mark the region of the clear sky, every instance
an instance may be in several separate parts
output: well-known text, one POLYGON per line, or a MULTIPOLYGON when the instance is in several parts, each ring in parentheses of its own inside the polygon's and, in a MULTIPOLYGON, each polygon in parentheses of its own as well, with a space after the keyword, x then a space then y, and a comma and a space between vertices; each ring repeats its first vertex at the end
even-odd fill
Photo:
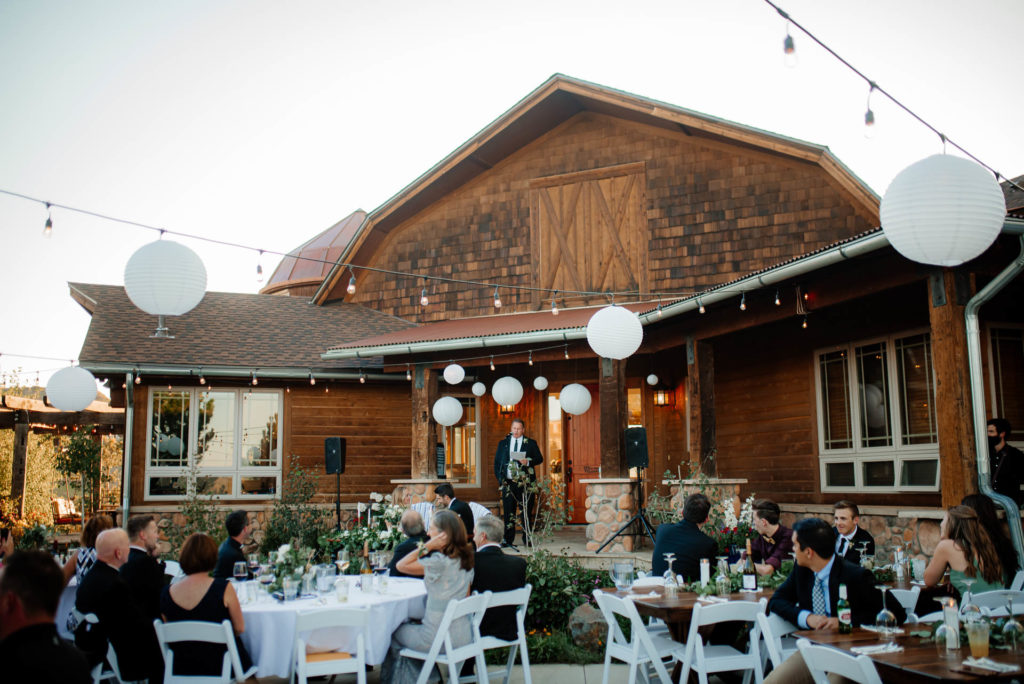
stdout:
MULTIPOLYGON (((783 67, 784 20, 762 0, 585 0, 490 2, 192 0, 141 3, 134 0, 0 0, 0 188, 125 219, 272 250, 289 251, 357 208, 372 210, 557 72, 826 146, 880 195, 903 166, 942 150, 939 138, 876 95, 871 102, 879 124, 873 140, 862 135, 867 86, 793 28, 799 62, 793 69, 783 67)), ((864 72, 985 162, 1011 177, 1024 173, 1023 94, 1017 72, 1024 59, 1022 0, 780 0, 780 6, 864 72)), ((89 316, 68 296, 67 281, 122 284, 124 264, 135 250, 157 234, 54 209, 52 238, 41 237, 47 211, 41 205, 0 195, 0 370, 41 370, 41 381, 63 363, 12 357, 18 353, 76 359, 84 338, 89 316)), ((211 290, 255 292, 257 253, 183 240, 204 258, 211 290)), ((262 267, 269 277, 278 259, 266 256, 262 267)))

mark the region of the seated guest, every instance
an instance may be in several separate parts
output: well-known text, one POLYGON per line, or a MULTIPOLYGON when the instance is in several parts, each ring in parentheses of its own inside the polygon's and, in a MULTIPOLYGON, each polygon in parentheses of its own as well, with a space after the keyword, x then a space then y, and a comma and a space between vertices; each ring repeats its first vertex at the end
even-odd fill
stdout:
MULTIPOLYGON (((476 551, 473 582, 470 589, 482 593, 486 591, 499 592, 514 590, 525 586, 527 563, 523 558, 503 553, 500 546, 504 538, 504 528, 503 521, 492 513, 480 519, 475 531, 476 551)), ((482 636, 493 636, 506 640, 516 640, 518 632, 515 606, 498 606, 487 610, 481 623, 480 630, 482 636)))
POLYGON ((970 592, 977 593, 1004 588, 1003 569, 994 545, 985 529, 981 526, 977 513, 967 506, 952 506, 946 513, 940 525, 941 540, 936 547, 932 558, 925 570, 924 579, 927 588, 936 587, 944 575, 946 568, 950 568, 950 583, 962 595, 966 592, 967 586, 963 579, 975 579, 970 592))
POLYGON ((150 621, 160 618, 159 598, 161 590, 166 583, 164 567, 154 556, 159 543, 159 533, 156 521, 152 515, 130 517, 127 527, 130 542, 128 559, 119 572, 131 590, 136 603, 150 621))
POLYGON ((246 558, 243 551, 243 546, 251 536, 251 526, 248 520, 248 513, 243 510, 235 510, 226 517, 225 522, 228 538, 220 545, 215 567, 213 571, 213 577, 220 578, 232 578, 235 562, 245 562, 246 558))
MULTIPOLYGON (((882 604, 882 594, 875 586, 874 576, 871 572, 838 556, 834 547, 835 540, 833 531, 825 521, 814 517, 797 521, 793 529, 793 545, 796 562, 788 578, 775 592, 768 605, 768 610, 802 629, 838 630, 837 604, 839 599, 839 584, 846 584, 853 625, 873 624, 882 604)), ((801 656, 797 653, 786 660, 765 679, 766 684, 776 682, 813 682, 801 656)), ((897 600, 889 598, 886 604, 901 624, 905 619, 905 612, 897 600)))
POLYGON ((440 484, 435 487, 435 493, 437 500, 450 510, 459 515, 463 522, 467 534, 467 538, 472 539, 474 532, 474 518, 472 510, 468 503, 460 500, 456 499, 454 489, 450 483, 445 482, 440 484))
MULTIPOLYGON (((96 559, 96 551, 95 547, 97 537, 102 531, 113 528, 113 521, 108 515, 98 514, 90 518, 84 526, 80 539, 80 547, 68 559, 63 569, 66 585, 72 577, 76 577, 79 584, 81 583, 84 575, 89 571, 96 559)), ((69 625, 69 629, 73 631, 74 625, 69 625)))
POLYGON ((873 556, 875 552, 875 545, 873 537, 867 530, 859 527, 859 508, 854 502, 847 500, 842 500, 834 503, 834 522, 835 550, 842 558, 859 565, 861 554, 859 548, 862 543, 866 544, 865 553, 873 556))
MULTIPOLYGON (((186 621, 199 621, 219 623, 226 619, 231 620, 243 672, 247 672, 252 666, 252 660, 238 636, 244 632, 245 624, 237 594, 228 579, 211 577, 210 572, 218 561, 218 548, 212 537, 202 533, 194 533, 187 538, 182 548, 179 561, 185 577, 174 584, 163 588, 160 598, 160 608, 165 622, 186 621)), ((221 645, 198 642, 181 642, 170 646, 174 653, 174 675, 218 675, 221 671, 225 648, 221 645)))
POLYGON ((1005 584, 1010 584, 1019 567, 1018 559, 1012 542, 1005 527, 998 518, 995 505, 990 497, 979 493, 965 496, 960 504, 970 507, 977 513, 981 526, 989 535, 990 539, 994 545, 1004 572, 1005 584))
POLYGON ((83 621, 75 630, 75 643, 85 654, 91 665, 98 664, 106 657, 108 640, 113 647, 117 656, 120 672, 125 680, 137 680, 149 678, 162 679, 163 661, 152 623, 136 605, 130 589, 117 570, 126 562, 129 554, 129 539, 124 529, 114 528, 102 531, 96 538, 97 558, 90 571, 86 574, 77 590, 75 607, 82 614, 94 613, 100 622, 94 625, 83 621))
MULTIPOLYGON (((427 595, 425 614, 420 623, 406 622, 393 633, 390 648, 382 667, 380 682, 412 682, 416 680, 423 662, 399 655, 403 647, 426 652, 430 648, 449 601, 468 597, 474 574, 474 552, 467 539, 464 525, 458 515, 450 511, 442 510, 434 514, 428 533, 430 538, 422 549, 415 549, 398 562, 398 569, 407 575, 423 577, 427 595)), ((472 633, 469 616, 465 616, 453 622, 449 631, 453 645, 457 648, 470 642, 472 633)))
POLYGON ((398 562, 415 549, 420 542, 425 542, 428 538, 425 532, 422 518, 418 512, 408 508, 402 515, 399 525, 402 532, 407 538, 395 547, 393 556, 388 566, 391 577, 402 577, 409 576, 397 569, 398 562))
MULTIPOLYGON (((767 499, 760 499, 753 502, 753 526, 759 536, 751 542, 751 550, 756 572, 761 575, 769 575, 781 568, 782 561, 788 559, 792 550, 792 530, 780 524, 780 508, 776 503, 767 499)), ((741 556, 746 556, 745 550, 741 556)))
POLYGON ((71 645, 59 638, 54 620, 64 583, 61 569, 47 552, 39 551, 23 551, 6 554, 4 566, 0 574, 0 673, 7 682, 68 683, 86 684, 91 681, 88 664, 83 654, 71 645))
POLYGON ((713 559, 717 553, 717 543, 699 529, 706 522, 711 506, 709 499, 704 494, 695 493, 688 496, 684 502, 682 520, 677 523, 663 523, 658 526, 652 560, 652 572, 658 576, 663 575, 668 568, 663 554, 670 552, 675 554, 673 569, 675 573, 683 576, 687 582, 698 580, 700 575, 700 559, 704 558, 713 559))

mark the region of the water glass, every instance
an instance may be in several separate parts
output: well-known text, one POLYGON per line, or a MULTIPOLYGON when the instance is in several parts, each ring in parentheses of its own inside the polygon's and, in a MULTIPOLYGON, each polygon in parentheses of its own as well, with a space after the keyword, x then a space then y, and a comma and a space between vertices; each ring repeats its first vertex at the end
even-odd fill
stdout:
POLYGON ((335 581, 334 586, 337 601, 340 603, 344 603, 348 601, 349 588, 348 581, 345 577, 340 577, 335 581))
POLYGON ((316 580, 318 593, 323 594, 328 594, 332 589, 337 571, 334 565, 325 564, 316 566, 316 580))
POLYGON ((284 577, 282 583, 284 596, 285 600, 294 600, 297 598, 299 586, 299 580, 293 577, 284 577))
POLYGON ((912 567, 913 579, 919 581, 923 581, 924 577, 924 572, 926 567, 926 563, 924 559, 912 559, 912 567))
POLYGON ((975 658, 986 658, 989 654, 989 625, 987 621, 983 620, 967 623, 966 628, 970 648, 971 656, 975 658))
POLYGON ((633 581, 634 567, 632 562, 613 562, 611 572, 611 577, 616 587, 620 591, 627 591, 631 588, 633 581))

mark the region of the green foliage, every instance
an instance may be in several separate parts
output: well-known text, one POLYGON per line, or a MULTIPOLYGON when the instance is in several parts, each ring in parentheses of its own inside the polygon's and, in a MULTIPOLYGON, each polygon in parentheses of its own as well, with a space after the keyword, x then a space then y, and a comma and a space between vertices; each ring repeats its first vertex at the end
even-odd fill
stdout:
MULTIPOLYGON (((567 496, 565 484, 548 476, 532 479, 535 471, 533 466, 522 467, 516 461, 510 461, 513 476, 510 481, 516 485, 521 493, 518 502, 521 510, 527 511, 526 520, 527 546, 530 551, 536 550, 540 544, 550 541, 555 531, 562 528, 567 522, 572 512, 572 505, 567 496)), ((511 485, 502 483, 502 491, 511 485)))
POLYGON ((290 459, 280 498, 276 500, 266 524, 260 550, 264 553, 275 551, 281 546, 295 541, 298 546, 318 550, 320 537, 329 529, 330 521, 329 513, 313 505, 311 501, 317 490, 316 480, 312 470, 302 467, 298 457, 293 454, 290 459))
POLYGON ((198 464, 194 463, 187 472, 188 494, 179 507, 179 512, 184 519, 182 524, 173 524, 166 529, 166 535, 171 547, 165 558, 177 559, 184 541, 192 534, 199 532, 209 535, 219 542, 227 535, 224 525, 225 512, 218 510, 213 495, 200 493, 195 485, 198 473, 198 464))
POLYGON ((586 664, 603 662, 604 656, 604 650, 594 651, 577 646, 573 641, 567 630, 558 629, 554 630, 542 630, 527 634, 527 646, 531 663, 563 663, 586 664))
POLYGON ((527 582, 533 586, 525 622, 528 630, 536 628, 558 630, 567 628, 569 619, 573 611, 582 603, 593 603, 592 591, 609 583, 605 572, 583 568, 578 561, 543 550, 538 550, 527 557, 527 582))
MULTIPOLYGON (((757 587, 775 590, 788 578, 792 570, 793 560, 783 560, 780 569, 769 575, 757 575, 757 587)), ((711 578, 707 586, 703 586, 697 581, 685 585, 684 590, 703 596, 716 594, 716 586, 715 582, 716 570, 712 568, 711 578)), ((742 573, 729 571, 730 592, 740 592, 742 588, 742 573)))
POLYGON ((99 503, 93 495, 98 488, 101 474, 101 455, 102 451, 100 440, 92 437, 92 426, 86 426, 71 435, 68 445, 57 453, 55 463, 56 471, 65 476, 80 479, 83 491, 83 511, 96 512, 99 503))
POLYGON ((16 527, 36 523, 53 524, 51 500, 62 481, 54 466, 56 453, 55 438, 51 435, 43 435, 30 432, 28 436, 24 512, 23 520, 17 517, 17 503, 11 497, 13 450, 15 434, 13 430, 0 430, 0 520, 4 526, 16 527))
POLYGON ((47 550, 52 542, 53 530, 49 527, 45 525, 37 523, 25 529, 17 543, 17 548, 24 550, 47 550))

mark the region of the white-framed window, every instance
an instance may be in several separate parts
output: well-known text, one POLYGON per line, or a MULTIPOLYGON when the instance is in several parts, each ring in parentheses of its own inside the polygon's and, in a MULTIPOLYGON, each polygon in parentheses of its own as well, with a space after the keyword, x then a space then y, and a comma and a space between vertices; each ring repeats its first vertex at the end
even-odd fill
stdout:
POLYGON ((989 359, 991 398, 989 417, 1001 417, 1007 419, 1011 426, 1010 443, 1020 448, 1024 441, 1024 325, 1016 324, 991 324, 989 328, 989 359))
POLYGON ((196 467, 195 487, 198 492, 226 498, 264 498, 276 496, 280 489, 282 432, 279 425, 282 412, 282 392, 275 390, 185 388, 167 390, 153 388, 148 407, 145 482, 145 498, 149 500, 181 499, 188 494, 190 468, 196 467))
POLYGON ((939 483, 939 458, 935 404, 935 383, 930 337, 928 331, 913 331, 823 349, 815 351, 820 473, 822 491, 937 491, 939 483))
POLYGON ((474 397, 458 398, 463 408, 462 419, 455 425, 444 428, 446 463, 446 478, 454 485, 480 486, 480 454, 477 424, 478 408, 478 399, 474 397))

